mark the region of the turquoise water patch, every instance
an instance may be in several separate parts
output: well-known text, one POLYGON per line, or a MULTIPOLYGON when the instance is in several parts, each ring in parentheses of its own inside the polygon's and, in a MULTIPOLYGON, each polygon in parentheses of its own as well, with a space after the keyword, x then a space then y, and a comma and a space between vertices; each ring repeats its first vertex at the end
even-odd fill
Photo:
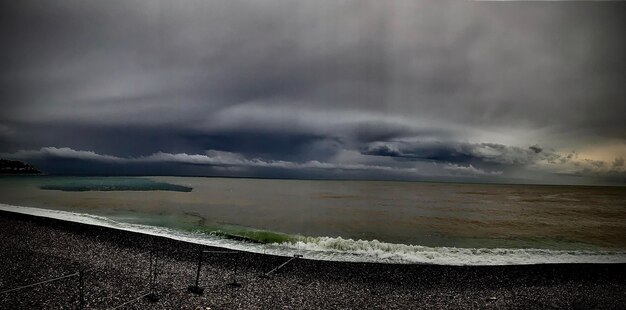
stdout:
POLYGON ((71 191, 75 192, 94 191, 166 191, 191 192, 193 188, 185 186, 167 183, 163 182, 159 182, 144 178, 99 177, 82 177, 78 178, 74 177, 72 178, 62 178, 46 181, 46 183, 39 186, 40 189, 48 190, 71 191))
POLYGON ((211 234, 209 235, 219 236, 228 239, 264 244, 279 243, 284 243, 288 242, 291 243, 295 242, 299 239, 299 237, 277 232, 240 227, 231 226, 213 227, 207 227, 195 231, 211 234))
POLYGON ((131 213, 117 214, 113 213, 109 214, 103 213, 98 215, 107 217, 119 222, 144 225, 167 228, 178 231, 214 236, 232 240, 258 244, 287 243, 293 243, 303 239, 304 237, 297 235, 292 235, 284 233, 248 227, 240 225, 219 223, 214 222, 208 223, 200 223, 197 215, 193 215, 187 214, 183 215, 179 214, 153 214, 132 212, 131 213))

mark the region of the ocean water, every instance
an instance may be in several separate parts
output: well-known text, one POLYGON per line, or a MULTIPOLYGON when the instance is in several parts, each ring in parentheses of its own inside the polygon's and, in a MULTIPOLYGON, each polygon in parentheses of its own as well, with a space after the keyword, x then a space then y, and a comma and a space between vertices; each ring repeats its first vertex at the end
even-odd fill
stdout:
POLYGON ((297 253, 313 259, 399 263, 425 263, 463 265, 486 265, 552 263, 626 263, 626 188, 616 187, 512 185, 369 181, 283 180, 182 177, 81 177, 20 176, 0 178, 0 209, 154 234, 187 241, 255 252, 289 256, 297 253))

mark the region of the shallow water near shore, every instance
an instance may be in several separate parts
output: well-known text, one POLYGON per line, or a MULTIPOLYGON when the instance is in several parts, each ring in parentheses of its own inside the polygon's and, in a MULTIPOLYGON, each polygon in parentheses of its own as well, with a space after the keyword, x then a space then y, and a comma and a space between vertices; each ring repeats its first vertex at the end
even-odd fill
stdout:
POLYGON ((280 180, 168 177, 111 177, 95 178, 38 176, 34 177, 0 177, 0 210, 19 212, 160 235, 187 241, 255 252, 288 255, 299 253, 314 259, 403 263, 428 263, 462 265, 482 265, 579 262, 597 263, 626 262, 626 189, 617 187, 549 186, 401 182, 280 180))

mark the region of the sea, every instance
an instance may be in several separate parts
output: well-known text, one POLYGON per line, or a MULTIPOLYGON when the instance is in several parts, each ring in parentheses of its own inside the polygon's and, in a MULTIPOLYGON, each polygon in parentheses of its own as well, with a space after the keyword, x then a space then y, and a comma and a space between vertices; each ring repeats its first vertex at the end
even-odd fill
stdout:
POLYGON ((199 177, 98 177, 43 176, 0 176, 0 210, 27 214, 145 233, 201 244, 259 253, 287 256, 298 254, 310 259, 378 263, 465 265, 509 265, 555 263, 626 263, 626 187, 477 184, 377 181, 255 179, 199 177))

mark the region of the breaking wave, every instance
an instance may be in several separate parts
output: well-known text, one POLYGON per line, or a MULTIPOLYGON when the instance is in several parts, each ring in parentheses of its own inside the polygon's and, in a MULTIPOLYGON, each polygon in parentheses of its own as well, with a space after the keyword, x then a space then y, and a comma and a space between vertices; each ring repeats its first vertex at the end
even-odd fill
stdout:
POLYGON ((0 210, 118 229, 165 237, 193 243, 251 252, 287 256, 300 254, 309 259, 356 262, 403 263, 454 265, 511 265, 557 263, 626 263, 626 251, 555 250, 539 249, 476 248, 436 247, 388 243, 375 240, 356 240, 337 237, 315 237, 297 236, 258 230, 241 230, 183 231, 169 228, 120 222, 101 216, 63 211, 0 204, 0 210))

